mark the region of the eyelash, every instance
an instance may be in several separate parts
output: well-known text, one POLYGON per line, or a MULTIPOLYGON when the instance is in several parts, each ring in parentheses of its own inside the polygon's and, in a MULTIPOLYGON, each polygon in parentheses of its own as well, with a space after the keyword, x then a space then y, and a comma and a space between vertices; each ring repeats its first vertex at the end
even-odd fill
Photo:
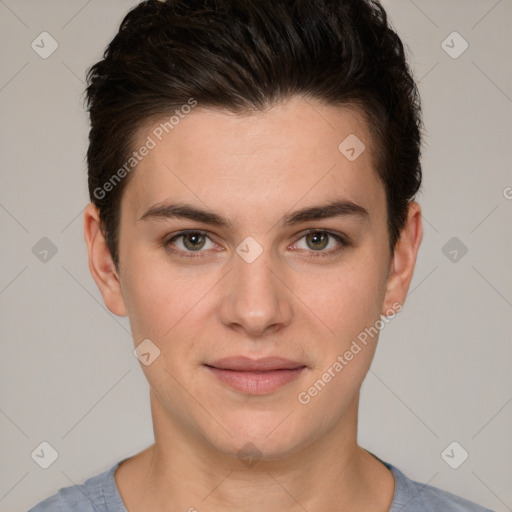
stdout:
MULTIPOLYGON (((312 259, 328 257, 334 256, 346 248, 350 246, 349 241, 343 236, 327 230, 317 229, 309 229, 302 233, 300 237, 293 245, 294 245, 300 240, 310 234, 326 234, 330 237, 335 239, 340 245, 340 247, 326 251, 322 250, 317 251, 311 250, 306 251, 311 254, 305 257, 312 259)), ((180 257, 194 259, 207 257, 203 254, 208 251, 186 251, 179 249, 175 249, 171 248, 173 242, 180 238, 190 234, 196 234, 204 236, 214 243, 209 236, 207 232, 195 229, 197 230, 184 230, 174 235, 165 241, 164 245, 169 252, 179 255, 180 257)))

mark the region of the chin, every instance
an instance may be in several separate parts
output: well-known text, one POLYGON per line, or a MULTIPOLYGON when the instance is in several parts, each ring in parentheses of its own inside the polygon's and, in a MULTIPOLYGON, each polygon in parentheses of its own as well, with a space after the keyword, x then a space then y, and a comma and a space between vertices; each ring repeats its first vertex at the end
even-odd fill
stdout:
POLYGON ((298 415, 292 414, 287 418, 290 411, 277 413, 263 412, 259 414, 253 411, 224 424, 227 434, 223 429, 212 436, 205 432, 205 437, 210 438, 211 444, 216 450, 230 457, 236 458, 245 464, 244 460, 254 461, 277 460, 283 459, 293 454, 313 441, 317 436, 304 431, 304 425, 300 425, 304 421, 299 421, 298 415))

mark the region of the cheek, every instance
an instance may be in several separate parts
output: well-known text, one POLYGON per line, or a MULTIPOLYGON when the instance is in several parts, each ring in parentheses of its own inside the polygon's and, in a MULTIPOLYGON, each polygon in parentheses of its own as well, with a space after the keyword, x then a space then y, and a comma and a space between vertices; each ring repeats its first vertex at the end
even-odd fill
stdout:
MULTIPOLYGON (((311 377, 297 397, 297 402, 310 411, 316 411, 323 416, 323 422, 328 423, 338 420, 356 397, 374 356, 379 333, 375 327, 380 318, 380 310, 384 294, 383 278, 376 265, 357 265, 352 267, 350 272, 344 272, 329 281, 329 285, 310 297, 315 311, 324 323, 334 332, 317 340, 320 349, 311 377)), ((315 426, 312 419, 311 427, 315 426)))
POLYGON ((382 266, 361 257, 358 263, 340 267, 338 271, 330 274, 320 281, 313 279, 301 284, 303 296, 308 298, 304 301, 315 315, 323 321, 324 325, 329 328, 330 334, 342 343, 355 337, 363 330, 376 322, 379 317, 385 293, 385 281, 381 267, 382 266))
POLYGON ((173 267, 161 256, 153 257, 149 254, 130 254, 128 269, 129 270, 122 280, 122 286, 133 335, 136 342, 146 338, 152 339, 162 348, 174 345, 173 341, 179 332, 183 331, 184 325, 188 331, 191 327, 190 319, 199 311, 208 305, 209 297, 207 292, 214 287, 219 276, 206 273, 191 279, 190 270, 182 272, 173 267))
POLYGON ((176 289, 179 285, 170 275, 170 269, 141 251, 126 249, 125 254, 125 271, 121 276, 122 289, 134 339, 137 344, 142 339, 148 338, 158 340, 164 332, 170 329, 175 322, 174 318, 180 313, 176 310, 176 300, 172 298, 180 295, 176 289))
POLYGON ((173 310, 171 306, 168 302, 168 298, 162 292, 162 287, 164 280, 158 281, 154 280, 154 276, 150 275, 145 276, 143 272, 135 272, 123 281, 123 291, 130 321, 131 328, 135 342, 136 343, 143 339, 148 338, 156 341, 161 335, 164 328, 164 324, 169 324, 167 329, 171 328, 172 316, 168 312, 173 310))

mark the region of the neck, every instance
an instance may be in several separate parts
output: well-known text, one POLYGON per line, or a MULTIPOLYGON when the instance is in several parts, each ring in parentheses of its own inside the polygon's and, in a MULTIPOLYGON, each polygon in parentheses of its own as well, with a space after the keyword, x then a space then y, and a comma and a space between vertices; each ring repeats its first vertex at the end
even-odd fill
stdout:
POLYGON ((236 511, 259 512, 263 510, 330 510, 345 511, 372 510, 387 511, 392 500, 394 480, 391 473, 380 462, 357 445, 357 417, 358 399, 344 412, 343 417, 326 435, 295 450, 269 460, 264 455, 245 462, 238 459, 236 451, 225 453, 201 439, 191 431, 169 418, 153 395, 151 401, 156 444, 120 466, 116 475, 121 495, 126 504, 131 504, 130 510, 193 511, 236 511), (376 504, 376 508, 369 508, 369 503, 376 504))

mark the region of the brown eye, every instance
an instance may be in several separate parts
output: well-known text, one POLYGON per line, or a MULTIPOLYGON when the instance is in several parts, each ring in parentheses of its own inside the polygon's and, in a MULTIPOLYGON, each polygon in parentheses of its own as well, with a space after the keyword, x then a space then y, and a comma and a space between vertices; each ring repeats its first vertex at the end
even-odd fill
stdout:
POLYGON ((316 250, 322 250, 326 248, 329 242, 330 235, 324 232, 313 232, 306 235, 306 242, 309 248, 316 250))
POLYGON ((199 233, 187 233, 189 234, 182 235, 183 239, 183 244, 187 249, 192 251, 199 250, 203 248, 206 242, 206 238, 203 234, 199 233))
POLYGON ((316 229, 312 229, 302 234, 304 235, 293 245, 294 250, 299 249, 304 256, 312 258, 327 257, 335 257, 345 249, 350 246, 350 243, 345 236, 329 231, 316 229))
POLYGON ((202 255, 206 255, 208 249, 214 249, 215 245, 206 232, 192 230, 190 231, 184 231, 177 234, 164 243, 168 250, 175 253, 180 253, 183 255, 193 256, 191 253, 197 253, 197 256, 202 255))

